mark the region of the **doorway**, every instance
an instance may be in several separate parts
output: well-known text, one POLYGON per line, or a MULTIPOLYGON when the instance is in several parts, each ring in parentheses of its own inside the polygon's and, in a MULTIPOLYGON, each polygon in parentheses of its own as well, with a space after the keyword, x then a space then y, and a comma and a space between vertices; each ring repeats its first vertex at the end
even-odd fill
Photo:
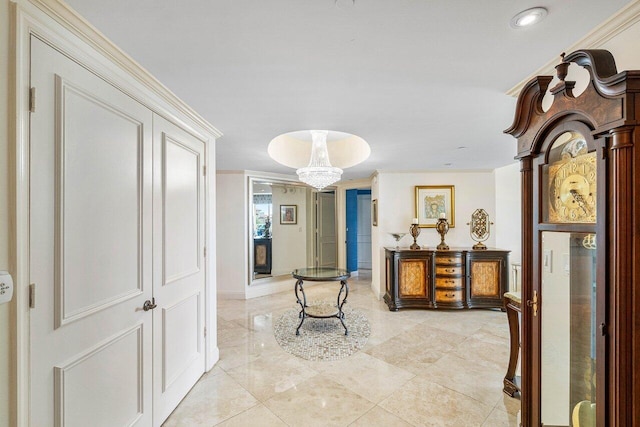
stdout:
POLYGON ((351 189, 346 191, 346 239, 347 261, 347 269, 354 274, 361 270, 370 270, 372 265, 371 252, 371 189, 351 189))

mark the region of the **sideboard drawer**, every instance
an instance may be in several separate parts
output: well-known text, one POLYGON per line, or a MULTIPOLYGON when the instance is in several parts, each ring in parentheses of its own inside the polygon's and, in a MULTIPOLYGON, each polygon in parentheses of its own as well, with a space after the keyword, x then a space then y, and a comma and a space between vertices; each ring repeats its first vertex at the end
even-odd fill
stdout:
POLYGON ((463 298, 463 290, 436 290, 436 302, 461 302, 463 298))
POLYGON ((463 270, 462 266, 444 266, 436 265, 436 276, 445 275, 462 275, 463 271, 463 270))
POLYGON ((436 264, 458 265, 462 264, 463 260, 461 256, 436 256, 436 264))
POLYGON ((463 277, 436 277, 435 284, 436 288, 461 288, 464 286, 463 277))

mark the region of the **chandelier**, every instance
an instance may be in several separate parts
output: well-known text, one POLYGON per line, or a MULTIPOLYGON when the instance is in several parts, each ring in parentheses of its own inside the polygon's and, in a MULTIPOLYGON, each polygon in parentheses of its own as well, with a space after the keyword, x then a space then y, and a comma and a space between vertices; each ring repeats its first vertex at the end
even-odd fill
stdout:
POLYGON ((268 148, 268 153, 270 157, 279 163, 295 169, 299 180, 319 191, 341 180, 344 169, 360 163, 368 158, 371 151, 367 142, 360 137, 352 134, 330 130, 301 130, 281 134, 270 141, 268 148))
POLYGON ((326 142, 328 131, 324 130, 311 130, 312 142, 311 155, 308 166, 297 169, 296 173, 301 181, 319 190, 320 190, 340 180, 343 170, 332 166, 330 162, 326 142))

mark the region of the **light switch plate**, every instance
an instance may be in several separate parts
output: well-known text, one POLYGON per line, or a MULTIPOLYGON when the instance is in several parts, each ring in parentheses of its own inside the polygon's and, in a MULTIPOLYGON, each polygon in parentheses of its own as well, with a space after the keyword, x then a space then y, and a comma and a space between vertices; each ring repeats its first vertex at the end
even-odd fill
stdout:
POLYGON ((551 273, 553 272, 552 268, 553 250, 549 249, 543 251, 543 268, 545 272, 551 273))
POLYGON ((6 271, 0 271, 0 303, 10 302, 12 298, 13 294, 13 281, 11 275, 6 271))

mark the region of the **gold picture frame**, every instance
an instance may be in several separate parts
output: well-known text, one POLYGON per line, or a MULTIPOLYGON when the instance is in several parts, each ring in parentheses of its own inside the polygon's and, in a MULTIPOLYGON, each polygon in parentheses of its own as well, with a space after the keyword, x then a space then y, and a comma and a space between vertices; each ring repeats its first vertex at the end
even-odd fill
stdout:
POLYGON ((455 227, 455 186, 451 185, 440 185, 436 186, 415 186, 415 217, 418 218, 418 225, 422 228, 435 228, 439 218, 443 215, 447 219, 450 228, 455 227))
POLYGON ((291 224, 289 225, 297 224, 297 205, 280 205, 280 224, 291 224))

